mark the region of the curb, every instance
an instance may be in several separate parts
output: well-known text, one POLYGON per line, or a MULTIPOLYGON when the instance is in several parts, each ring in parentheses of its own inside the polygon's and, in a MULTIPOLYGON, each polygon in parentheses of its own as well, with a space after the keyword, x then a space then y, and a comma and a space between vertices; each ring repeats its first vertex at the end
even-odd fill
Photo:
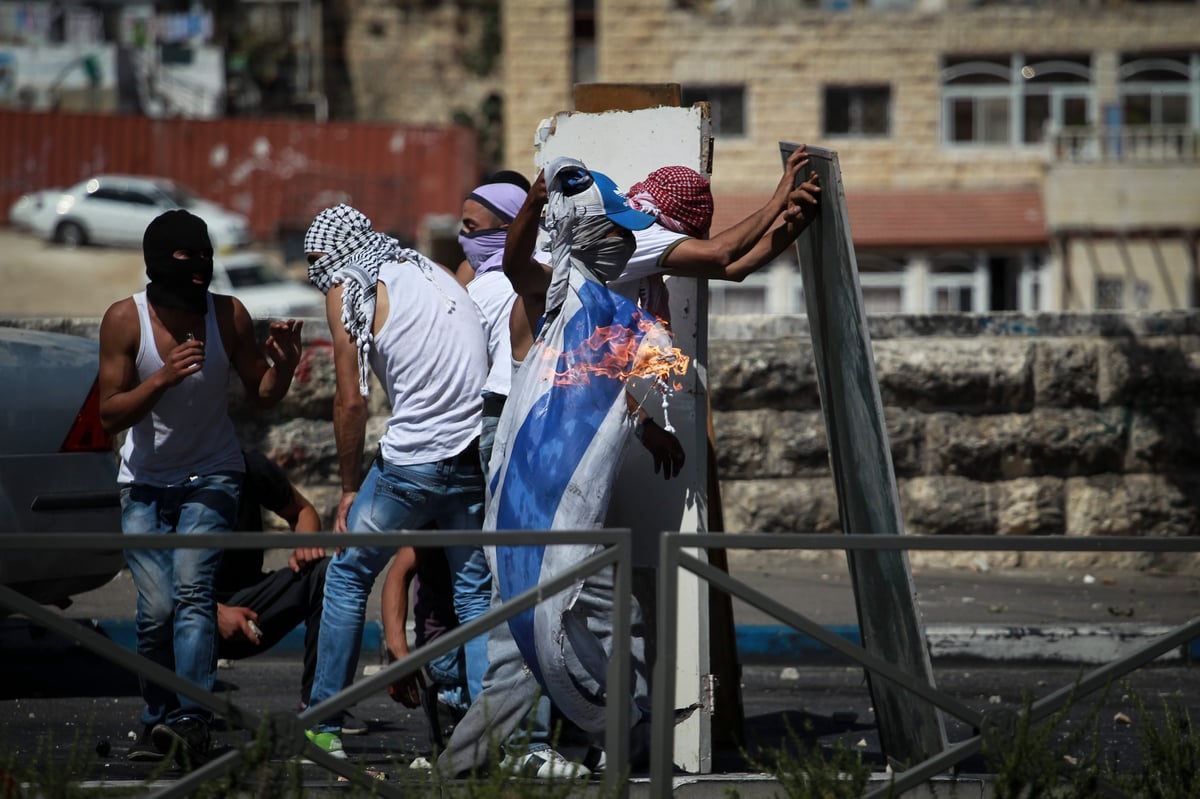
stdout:
MULTIPOLYGON (((925 626, 931 660, 979 660, 1004 663, 1046 663, 1105 664, 1131 654, 1178 627, 1161 625, 1114 624, 1039 625, 967 625, 940 624, 925 626)), ((787 625, 738 625, 736 629, 737 650, 743 662, 769 664, 793 663, 797 661, 851 663, 849 658, 787 625)), ((1155 663, 1187 663, 1200 658, 1200 636, 1157 657, 1155 663)), ((857 625, 833 625, 823 628, 857 646, 862 646, 861 630, 857 625)))
MULTIPOLYGON (((970 659, 1004 663, 1046 662, 1051 663, 1098 664, 1108 663, 1130 654, 1176 628, 1163 625, 1112 624, 1044 625, 941 625, 927 625, 926 633, 931 659, 936 660, 970 659)), ((735 632, 738 657, 746 664, 851 663, 844 655, 785 625, 736 625, 735 632)), ((136 640, 135 624, 131 619, 93 622, 100 632, 125 648, 134 649, 136 640)), ((1160 656, 1155 662, 1176 664, 1200 661, 1200 641, 1199 637, 1160 656)), ((384 644, 382 623, 369 621, 363 627, 362 652, 381 652, 384 644)), ((301 653, 304 647, 304 628, 301 624, 270 649, 274 652, 301 653)), ((857 625, 831 625, 823 628, 857 646, 861 646, 861 631, 857 625)))

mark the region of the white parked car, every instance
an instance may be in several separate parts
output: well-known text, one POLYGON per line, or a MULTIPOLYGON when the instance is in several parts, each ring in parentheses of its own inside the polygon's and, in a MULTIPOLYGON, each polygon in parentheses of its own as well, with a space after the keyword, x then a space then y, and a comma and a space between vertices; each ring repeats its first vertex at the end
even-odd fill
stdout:
MULTIPOLYGON (((96 381, 99 362, 98 344, 83 337, 0 326, 0 452, 0 535, 15 533, 119 533, 121 529, 116 458, 112 438, 101 429, 96 381)), ((0 552, 0 582, 41 603, 66 607, 73 595, 101 586, 114 577, 124 565, 122 551, 31 549, 0 552)), ((9 612, 0 606, 0 618, 9 612)))
POLYGON ((253 319, 325 318, 325 296, 313 286, 289 278, 266 256, 253 252, 246 251, 217 256, 214 263, 214 274, 210 289, 213 293, 235 295, 246 307, 253 319))
POLYGON ((42 238, 72 247, 93 244, 140 248, 144 232, 150 221, 168 209, 184 208, 205 220, 215 249, 225 251, 248 244, 250 240, 249 223, 245 216, 198 197, 181 185, 165 178, 128 175, 97 175, 64 190, 52 189, 21 196, 10 209, 10 222, 15 226, 30 230, 42 238))

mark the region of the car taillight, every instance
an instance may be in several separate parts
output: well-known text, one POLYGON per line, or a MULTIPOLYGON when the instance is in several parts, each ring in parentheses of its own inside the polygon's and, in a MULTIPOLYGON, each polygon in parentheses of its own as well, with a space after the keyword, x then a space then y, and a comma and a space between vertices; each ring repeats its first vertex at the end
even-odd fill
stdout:
POLYGON ((60 448, 60 452, 79 452, 112 451, 114 442, 113 436, 105 431, 100 419, 99 406, 98 379, 93 384, 73 424, 60 448))

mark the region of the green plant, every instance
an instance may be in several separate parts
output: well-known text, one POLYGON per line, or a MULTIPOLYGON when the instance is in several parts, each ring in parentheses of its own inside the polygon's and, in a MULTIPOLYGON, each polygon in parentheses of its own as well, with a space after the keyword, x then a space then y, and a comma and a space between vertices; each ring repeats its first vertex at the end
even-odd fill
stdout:
POLYGON ((1098 775, 1101 771, 1098 726, 1099 713, 1108 689, 1092 705, 1084 721, 1064 734, 1078 687, 1078 681, 1061 708, 1045 721, 1036 722, 1031 718, 1032 698, 1026 695, 1020 713, 995 716, 983 732, 983 753, 989 772, 995 775, 992 785, 994 799, 1087 799, 1099 795, 1098 775), (1077 755, 1085 741, 1088 745, 1077 755))
MULTIPOLYGON (((0 757, 0 799, 16 799, 27 796, 36 796, 42 799, 69 799, 93 795, 95 791, 83 787, 80 783, 91 775, 97 763, 97 756, 93 740, 93 724, 91 720, 81 728, 77 728, 71 740, 71 745, 65 762, 55 757, 56 747, 53 733, 38 737, 33 755, 17 756, 15 747, 0 746, 0 752, 6 753, 0 757), (27 792, 22 786, 31 786, 27 792)), ((106 790, 105 796, 126 796, 141 792, 135 789, 124 791, 106 790)), ((157 770, 152 780, 161 775, 157 770)), ((3 735, 7 741, 7 729, 3 735)))
MULTIPOLYGON (((1113 780, 1123 789, 1143 799, 1190 799, 1200 795, 1200 738, 1194 735, 1189 710, 1174 705, 1163 699, 1164 716, 1159 724, 1143 723, 1139 729, 1140 769, 1133 774, 1113 775, 1113 780)), ((1141 697, 1130 692, 1140 717, 1146 721, 1151 717, 1141 697)))

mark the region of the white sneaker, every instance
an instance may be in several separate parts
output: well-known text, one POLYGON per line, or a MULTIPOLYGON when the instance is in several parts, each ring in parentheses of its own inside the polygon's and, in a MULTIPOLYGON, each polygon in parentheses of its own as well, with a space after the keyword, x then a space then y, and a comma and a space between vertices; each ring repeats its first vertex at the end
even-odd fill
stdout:
POLYGON ((590 777, 592 772, 584 765, 570 761, 551 748, 544 748, 517 755, 506 755, 500 762, 499 767, 520 777, 543 779, 580 779, 590 777))
POLYGON ((418 756, 410 762, 409 767, 410 769, 419 770, 431 770, 433 766, 432 762, 423 756, 418 756))

